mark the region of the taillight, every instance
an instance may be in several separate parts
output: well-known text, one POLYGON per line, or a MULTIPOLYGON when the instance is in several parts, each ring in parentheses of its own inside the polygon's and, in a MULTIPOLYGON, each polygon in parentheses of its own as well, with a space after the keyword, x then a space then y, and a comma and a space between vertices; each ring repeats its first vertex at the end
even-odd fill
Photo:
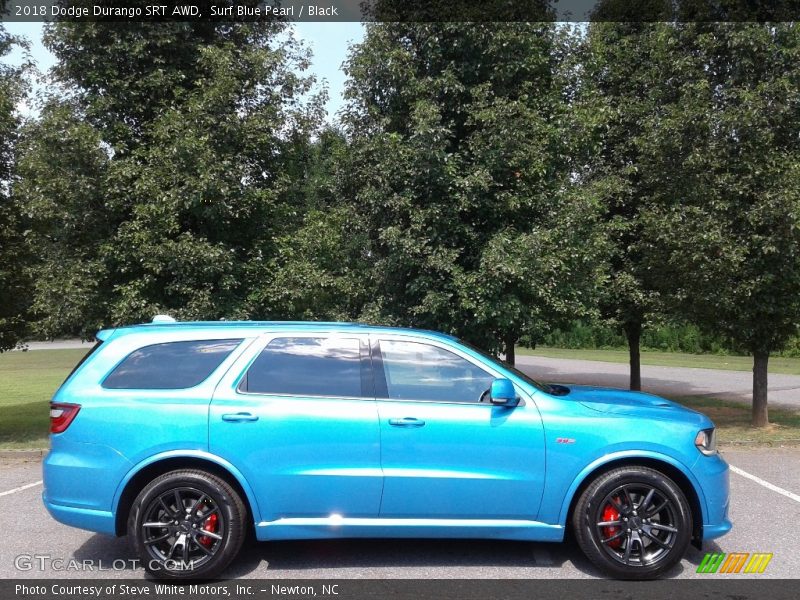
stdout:
POLYGON ((59 403, 50 403, 50 433, 62 433, 67 429, 78 413, 81 407, 77 404, 59 403))

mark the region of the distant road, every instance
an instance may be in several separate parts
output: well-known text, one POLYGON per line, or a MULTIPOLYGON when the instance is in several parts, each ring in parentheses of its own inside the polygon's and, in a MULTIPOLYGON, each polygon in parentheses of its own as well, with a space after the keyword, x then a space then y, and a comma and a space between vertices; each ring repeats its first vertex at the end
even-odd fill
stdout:
MULTIPOLYGON (((752 395, 752 373, 748 371, 732 371, 696 368, 650 366, 642 366, 642 386, 644 391, 656 394, 678 396, 703 395, 750 402, 752 395)), ((594 385, 627 389, 629 378, 628 365, 620 363, 517 355, 517 366, 532 377, 541 381, 594 385)), ((769 401, 771 406, 780 405, 800 409, 800 375, 769 374, 769 401)), ((90 348, 92 343, 74 339, 49 342, 28 342, 28 350, 90 348)))
POLYGON ((89 349, 95 344, 92 342, 84 342, 79 339, 69 339, 65 340, 60 340, 44 342, 31 341, 26 343, 28 350, 57 349, 71 349, 84 348, 89 349))
MULTIPOLYGON (((752 373, 747 371, 733 371, 696 368, 649 366, 642 366, 642 390, 650 393, 677 396, 702 395, 737 400, 749 403, 752 397, 752 373)), ((557 382, 620 388, 627 389, 629 384, 629 372, 627 364, 593 361, 518 355, 516 366, 535 379, 547 382, 557 382)), ((770 406, 781 405, 793 408, 800 408, 800 375, 769 374, 768 385, 770 406)))

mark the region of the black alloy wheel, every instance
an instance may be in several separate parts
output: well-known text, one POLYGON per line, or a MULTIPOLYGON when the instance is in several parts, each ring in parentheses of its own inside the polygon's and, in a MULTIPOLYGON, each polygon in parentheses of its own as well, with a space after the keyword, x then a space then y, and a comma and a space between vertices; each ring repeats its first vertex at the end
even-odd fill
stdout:
POLYGON ((691 539, 692 525, 691 511, 683 493, 677 485, 663 473, 644 467, 623 467, 601 475, 588 486, 577 502, 573 515, 573 528, 580 547, 594 564, 612 576, 625 579, 654 579, 672 567, 681 559, 691 539))
POLYGON ((211 578, 219 574, 238 553, 245 535, 245 507, 236 492, 223 480, 209 473, 193 470, 172 471, 155 479, 143 489, 135 501, 128 520, 128 532, 145 569, 157 577, 179 579, 211 578))

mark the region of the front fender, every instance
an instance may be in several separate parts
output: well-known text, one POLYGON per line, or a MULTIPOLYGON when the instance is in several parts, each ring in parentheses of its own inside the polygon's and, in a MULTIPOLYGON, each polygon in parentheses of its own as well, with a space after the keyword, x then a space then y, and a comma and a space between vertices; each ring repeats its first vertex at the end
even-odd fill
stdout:
POLYGON ((251 487, 242 473, 230 462, 216 455, 200 450, 171 450, 151 456, 138 463, 128 471, 116 489, 112 505, 112 512, 116 515, 120 500, 125 489, 130 481, 134 477, 146 467, 167 459, 188 458, 205 460, 213 463, 224 469, 234 477, 243 490, 256 522, 260 522, 261 518, 260 509, 251 487))
POLYGON ((586 465, 574 479, 563 499, 559 516, 559 524, 565 526, 571 504, 576 492, 584 481, 600 468, 620 460, 641 459, 652 460, 666 463, 680 471, 689 481, 698 497, 701 510, 705 519, 706 510, 706 499, 701 486, 691 470, 681 462, 668 455, 653 451, 631 450, 624 450, 605 455, 586 465))

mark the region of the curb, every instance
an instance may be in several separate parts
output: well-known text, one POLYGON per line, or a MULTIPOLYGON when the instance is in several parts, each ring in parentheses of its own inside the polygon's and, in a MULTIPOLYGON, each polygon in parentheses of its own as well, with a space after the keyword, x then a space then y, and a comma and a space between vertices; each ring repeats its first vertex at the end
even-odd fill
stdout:
POLYGON ((41 459, 48 450, 49 449, 31 449, 27 450, 0 450, 0 459, 16 458, 27 459, 41 459))

